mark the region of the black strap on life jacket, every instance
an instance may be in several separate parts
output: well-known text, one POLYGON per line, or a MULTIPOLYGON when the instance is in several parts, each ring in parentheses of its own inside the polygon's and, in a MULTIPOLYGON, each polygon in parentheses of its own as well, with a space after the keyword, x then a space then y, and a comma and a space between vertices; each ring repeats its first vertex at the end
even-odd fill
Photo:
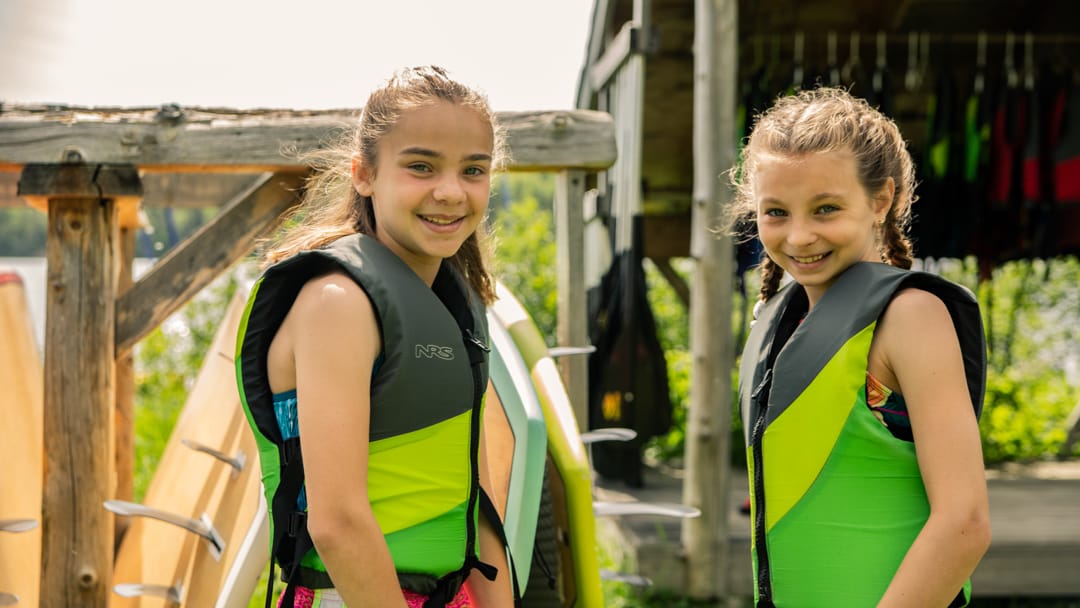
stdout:
POLYGON ((516 569, 512 553, 509 549, 509 546, 502 521, 493 502, 487 493, 481 487, 480 492, 480 513, 486 518, 502 544, 507 549, 507 553, 513 590, 515 608, 520 607, 521 600, 521 596, 516 569))
POLYGON ((305 512, 299 510, 297 501, 304 484, 304 472, 299 437, 284 440, 279 449, 280 481, 272 499, 272 511, 275 515, 274 533, 266 595, 266 608, 272 607, 275 563, 281 565, 283 579, 287 584, 280 606, 293 607, 297 583, 296 576, 302 559, 314 546, 307 528, 307 517, 305 512))

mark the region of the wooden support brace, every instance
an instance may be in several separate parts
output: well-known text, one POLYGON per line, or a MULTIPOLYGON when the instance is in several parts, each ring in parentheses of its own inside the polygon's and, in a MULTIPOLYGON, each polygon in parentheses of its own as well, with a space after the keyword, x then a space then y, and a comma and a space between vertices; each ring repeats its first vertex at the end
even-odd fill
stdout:
POLYGON ((263 173, 250 186, 225 206, 215 218, 179 245, 122 295, 117 305, 116 330, 116 348, 118 353, 126 353, 141 339, 234 263, 252 250, 257 239, 273 230, 282 214, 296 203, 303 176, 299 174, 279 174, 263 173))
POLYGON ((690 304, 690 290, 689 286, 682 276, 672 266, 669 258, 657 258, 652 260, 657 269, 674 291, 685 310, 689 310, 690 304))

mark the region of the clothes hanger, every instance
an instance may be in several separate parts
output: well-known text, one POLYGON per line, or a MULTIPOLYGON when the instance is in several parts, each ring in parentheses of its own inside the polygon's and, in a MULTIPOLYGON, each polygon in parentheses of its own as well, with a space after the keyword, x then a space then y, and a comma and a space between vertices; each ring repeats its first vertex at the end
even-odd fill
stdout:
POLYGON ((804 58, 804 33, 800 30, 795 32, 793 51, 793 65, 791 89, 795 91, 802 90, 805 76, 805 70, 803 62, 804 58))
POLYGON ((1013 32, 1006 32, 1005 44, 1004 67, 1008 88, 1012 89, 1017 87, 1020 83, 1020 77, 1015 65, 1015 36, 1013 32))
POLYGON ((841 77, 837 59, 837 35, 835 31, 830 30, 827 35, 827 85, 835 87, 841 85, 841 77))
POLYGON ((920 87, 921 81, 921 75, 919 71, 919 48, 918 33, 913 31, 908 33, 908 56, 907 67, 904 78, 905 87, 907 91, 915 91, 920 87))
POLYGON ((984 31, 980 31, 977 36, 977 51, 975 77, 973 85, 973 92, 977 95, 984 93, 986 83, 986 69, 987 33, 984 31))
POLYGON ((887 43, 885 31, 879 31, 877 34, 877 43, 876 64, 874 73, 872 79, 872 87, 876 95, 880 96, 884 94, 885 82, 885 73, 887 70, 887 43))
POLYGON ((861 77, 861 62, 859 54, 860 40, 860 35, 858 31, 850 33, 849 50, 849 55, 847 60, 841 69, 841 78, 846 84, 851 85, 857 78, 861 77))
POLYGON ((1025 33, 1024 40, 1024 72, 1023 77, 1024 89, 1027 91, 1033 91, 1035 87, 1036 72, 1034 58, 1034 42, 1033 35, 1030 31, 1025 33))

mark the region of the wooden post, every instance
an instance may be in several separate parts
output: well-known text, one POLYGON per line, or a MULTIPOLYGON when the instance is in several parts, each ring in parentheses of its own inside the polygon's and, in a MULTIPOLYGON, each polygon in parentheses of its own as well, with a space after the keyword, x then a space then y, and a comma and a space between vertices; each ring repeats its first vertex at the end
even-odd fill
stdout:
POLYGON ((113 518, 102 506, 114 492, 114 415, 115 379, 114 346, 118 235, 116 196, 139 195, 138 174, 132 166, 87 166, 78 151, 68 151, 63 164, 27 165, 22 172, 18 193, 39 206, 44 199, 48 207, 46 327, 44 367, 44 446, 46 465, 43 482, 40 606, 48 608, 78 607, 107 608, 111 578, 114 535, 113 518))
MULTIPOLYGON (((577 170, 563 170, 556 175, 555 208, 557 259, 557 345, 577 347, 589 345, 586 314, 586 300, 584 270, 584 229, 583 220, 584 172, 577 170)), ((560 370, 566 383, 568 395, 573 406, 579 429, 588 430, 588 358, 582 355, 571 355, 559 359, 560 370)))
MULTIPOLYGON (((119 352, 116 359, 115 416, 115 460, 116 482, 113 498, 130 502, 134 500, 134 398, 135 388, 133 351, 119 352)), ((118 296, 130 289, 134 283, 133 269, 135 254, 136 235, 139 225, 136 202, 118 209, 119 237, 117 287, 118 296)), ((115 520, 115 537, 114 550, 119 547, 130 521, 127 517, 115 520)))
POLYGON ((732 193, 718 181, 734 163, 737 17, 736 0, 695 0, 694 179, 691 255, 697 259, 691 284, 690 338, 693 361, 686 439, 686 472, 683 503, 702 509, 700 518, 684 520, 682 533, 688 556, 688 589, 692 598, 724 598, 728 591, 728 497, 730 481, 731 383, 734 355, 732 336, 733 247, 730 237, 713 235, 710 229, 718 225, 732 193))

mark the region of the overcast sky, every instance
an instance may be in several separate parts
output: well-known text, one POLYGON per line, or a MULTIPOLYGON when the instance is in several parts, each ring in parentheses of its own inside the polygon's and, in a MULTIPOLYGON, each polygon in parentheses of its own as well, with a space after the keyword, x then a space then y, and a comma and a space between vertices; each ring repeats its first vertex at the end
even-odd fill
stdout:
POLYGON ((496 110, 539 110, 572 108, 584 54, 593 0, 181 0, 0 0, 0 102, 45 102, 72 105, 152 106, 173 102, 183 105, 307 109, 352 108, 362 105, 369 91, 401 66, 434 63, 448 68, 454 76, 485 91, 496 110))

